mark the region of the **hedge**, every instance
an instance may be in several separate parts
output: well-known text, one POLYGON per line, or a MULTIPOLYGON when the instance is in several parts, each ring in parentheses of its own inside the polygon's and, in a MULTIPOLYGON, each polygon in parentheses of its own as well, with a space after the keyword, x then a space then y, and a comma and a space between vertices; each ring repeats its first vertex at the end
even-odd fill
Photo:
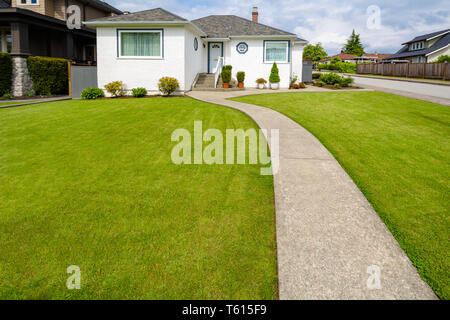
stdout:
POLYGON ((10 93, 12 82, 12 62, 11 57, 9 53, 0 53, 0 95, 3 95, 7 93, 10 93))
POLYGON ((43 95, 68 94, 68 60, 58 58, 40 57, 34 56, 27 58, 28 69, 33 82, 33 87, 36 94, 43 95))

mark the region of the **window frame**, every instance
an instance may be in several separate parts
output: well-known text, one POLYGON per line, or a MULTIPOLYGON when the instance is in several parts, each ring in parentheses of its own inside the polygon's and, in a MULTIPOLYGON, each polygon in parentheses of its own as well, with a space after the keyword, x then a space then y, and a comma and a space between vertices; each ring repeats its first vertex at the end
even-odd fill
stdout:
POLYGON ((271 64, 275 63, 280 64, 286 63, 284 64, 290 63, 290 53, 291 41, 289 40, 264 40, 263 43, 263 63, 271 64), (269 43, 275 43, 285 43, 287 44, 286 49, 286 60, 282 61, 268 61, 266 55, 266 44, 269 43))
POLYGON ((22 2, 23 1, 19 0, 17 1, 17 5, 24 6, 38 6, 40 5, 39 0, 36 0, 36 3, 31 3, 32 0, 26 0, 26 3, 22 3, 22 2))
POLYGON ((160 60, 164 59, 164 29, 146 28, 148 29, 117 29, 117 59, 132 59, 153 60, 160 60), (160 56, 127 56, 122 55, 121 48, 122 33, 160 33, 160 56))

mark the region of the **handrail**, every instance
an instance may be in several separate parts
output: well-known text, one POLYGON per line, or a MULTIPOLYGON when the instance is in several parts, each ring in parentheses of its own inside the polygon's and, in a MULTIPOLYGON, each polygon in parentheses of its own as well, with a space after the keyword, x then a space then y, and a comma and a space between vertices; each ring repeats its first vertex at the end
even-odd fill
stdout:
POLYGON ((219 57, 217 65, 215 71, 214 70, 215 78, 214 76, 215 82, 215 86, 213 87, 217 88, 217 83, 223 67, 224 61, 224 57, 219 57))

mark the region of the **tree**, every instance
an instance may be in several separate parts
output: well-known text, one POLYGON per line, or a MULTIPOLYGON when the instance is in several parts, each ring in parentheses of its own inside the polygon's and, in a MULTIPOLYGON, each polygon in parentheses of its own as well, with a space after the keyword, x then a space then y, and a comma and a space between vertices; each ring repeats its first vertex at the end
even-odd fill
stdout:
POLYGON ((448 55, 441 55, 440 57, 439 55, 437 62, 440 63, 446 62, 450 62, 450 56, 448 55))
POLYGON ((365 53, 364 51, 364 47, 361 42, 360 37, 360 35, 355 33, 355 30, 353 30, 351 35, 343 49, 344 53, 350 54, 358 57, 363 55, 365 53))
POLYGON ((322 46, 320 42, 315 45, 308 45, 304 48, 303 55, 303 59, 306 60, 311 60, 316 63, 317 62, 322 59, 326 58, 328 55, 322 46))

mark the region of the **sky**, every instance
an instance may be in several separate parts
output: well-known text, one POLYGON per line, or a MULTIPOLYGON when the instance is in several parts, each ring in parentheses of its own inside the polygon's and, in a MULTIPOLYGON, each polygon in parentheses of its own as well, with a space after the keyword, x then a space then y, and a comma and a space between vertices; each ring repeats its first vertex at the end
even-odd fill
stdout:
POLYGON ((252 6, 257 6, 259 10, 259 22, 274 27, 290 32, 296 33, 299 37, 308 41, 312 44, 321 43, 329 55, 339 53, 353 29, 360 35, 366 52, 394 53, 401 48, 401 44, 412 39, 416 36, 450 28, 450 8, 448 0, 429 0, 425 1, 389 0, 372 1, 352 0, 311 0, 307 1, 299 0, 282 0, 278 1, 260 0, 247 1, 239 0, 196 0, 166 0, 162 1, 150 0, 104 0, 112 5, 122 10, 133 12, 161 7, 173 13, 190 20, 196 19, 209 15, 231 14, 251 19, 252 6))

